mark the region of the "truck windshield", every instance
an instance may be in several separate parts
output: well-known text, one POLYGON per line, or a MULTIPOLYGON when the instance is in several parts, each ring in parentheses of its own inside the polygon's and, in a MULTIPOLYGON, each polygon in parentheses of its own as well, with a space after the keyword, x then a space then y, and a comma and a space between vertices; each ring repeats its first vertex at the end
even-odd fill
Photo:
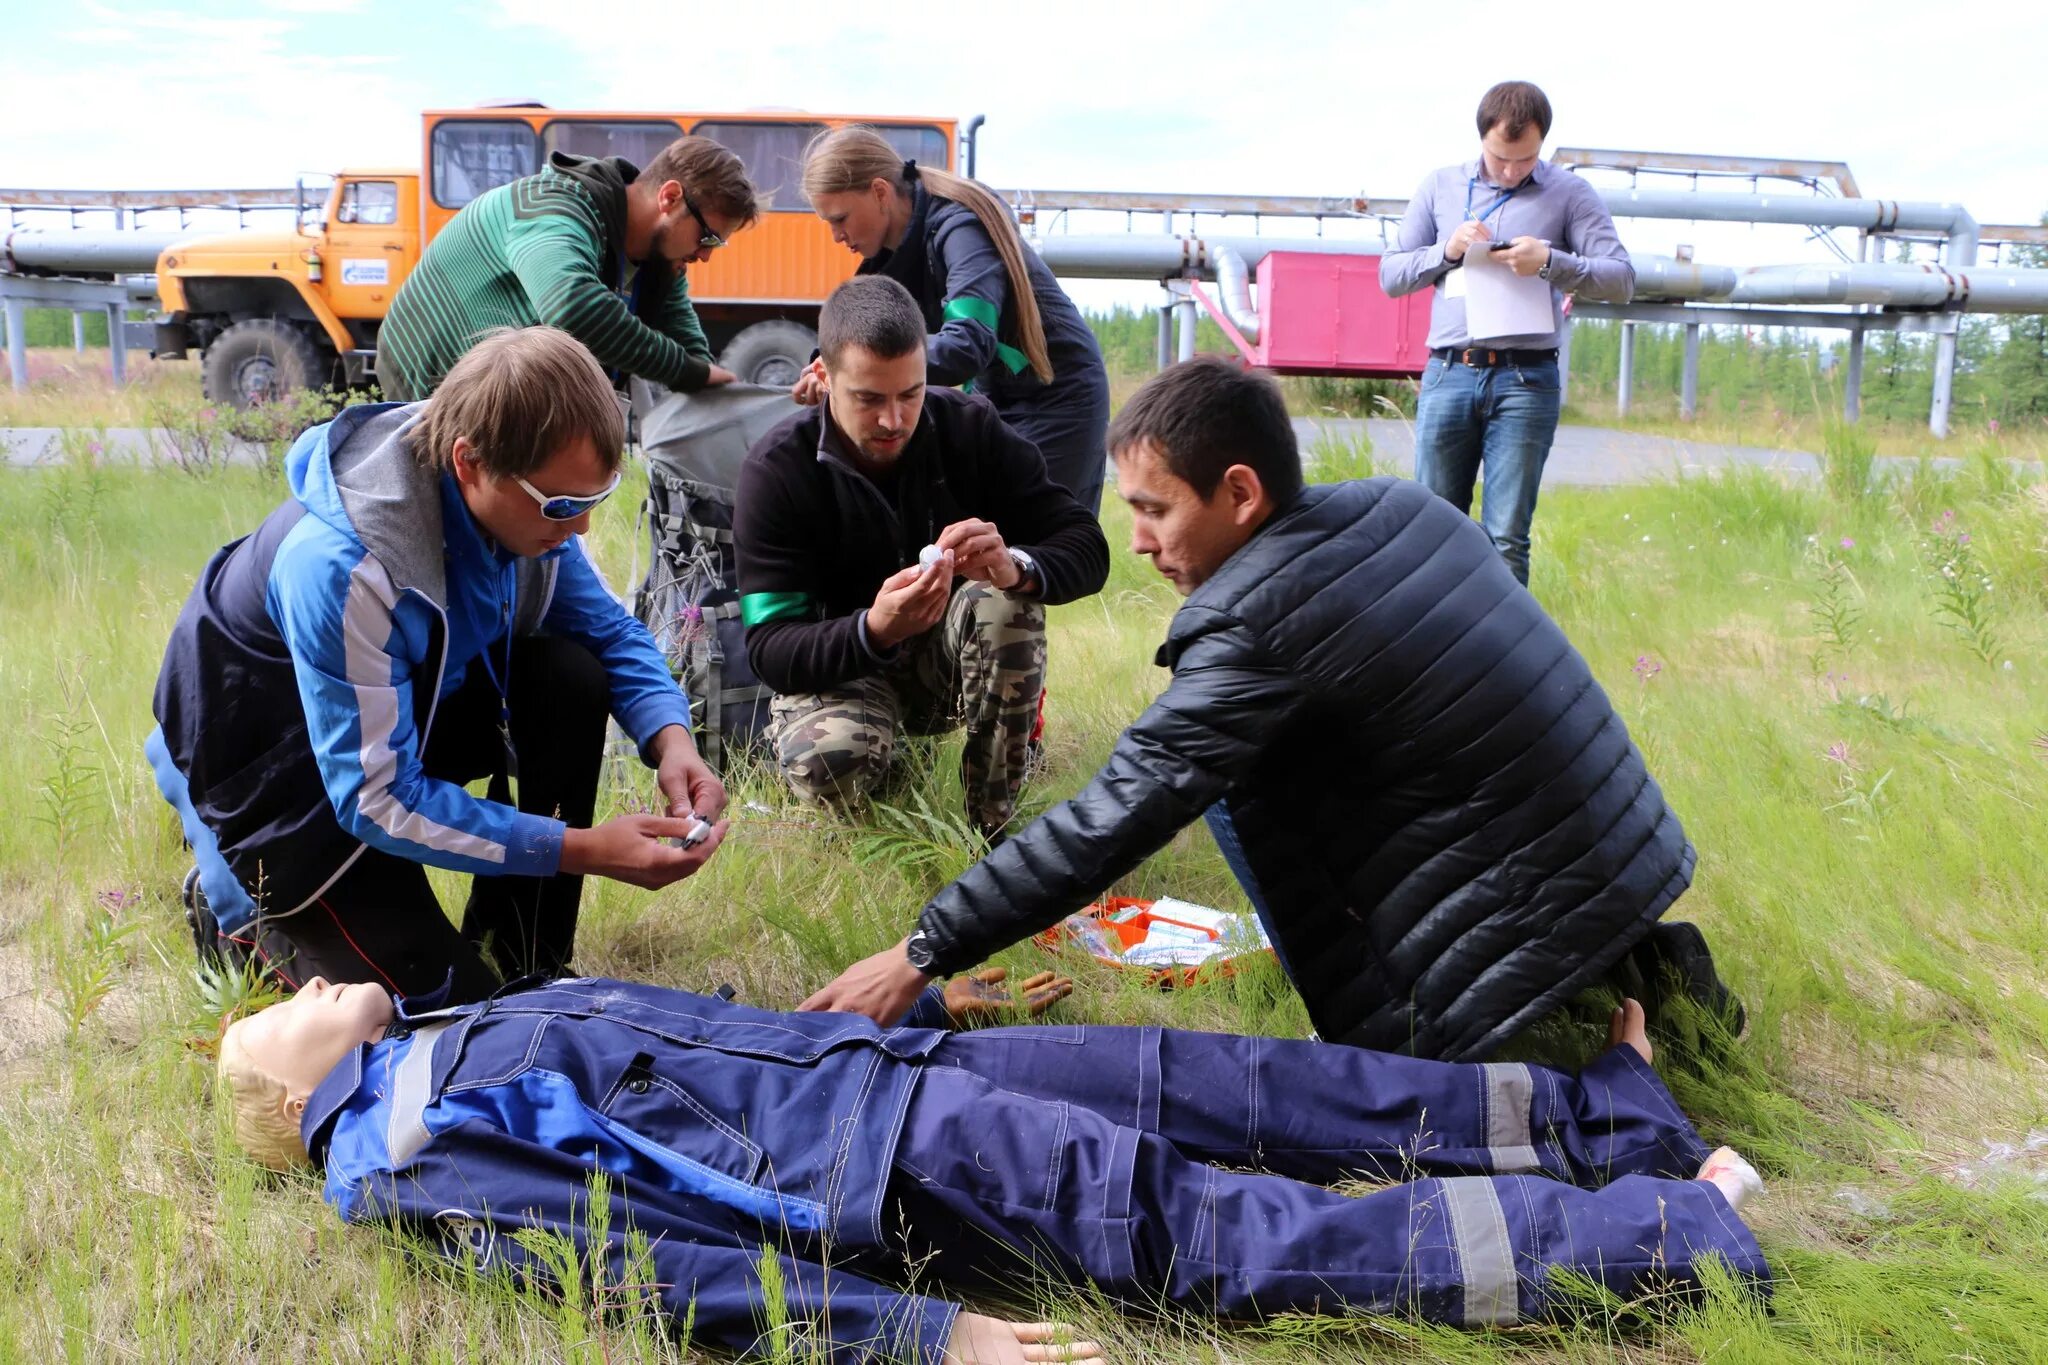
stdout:
POLYGON ((342 224, 387 225, 396 224, 398 215, 398 185, 391 181, 356 181, 345 184, 337 211, 337 221, 342 224))
POLYGON ((526 122, 513 120, 451 120, 436 124, 431 135, 431 180, 434 202, 445 208, 459 208, 487 191, 540 170, 540 138, 526 122))

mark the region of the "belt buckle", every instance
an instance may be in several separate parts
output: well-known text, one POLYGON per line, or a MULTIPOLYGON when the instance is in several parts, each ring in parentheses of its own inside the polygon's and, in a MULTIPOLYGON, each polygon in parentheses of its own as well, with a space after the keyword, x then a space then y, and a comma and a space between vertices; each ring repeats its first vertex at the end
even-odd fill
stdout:
POLYGON ((1460 363, 1469 367, 1473 365, 1472 357, 1473 351, 1469 346, 1461 351, 1460 356, 1460 363))

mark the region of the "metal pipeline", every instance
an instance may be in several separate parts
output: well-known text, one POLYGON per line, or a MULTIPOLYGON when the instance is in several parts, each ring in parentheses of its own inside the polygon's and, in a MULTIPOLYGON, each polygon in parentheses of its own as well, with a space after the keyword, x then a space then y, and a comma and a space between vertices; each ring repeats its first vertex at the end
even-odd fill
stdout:
POLYGON ((1613 216, 1703 221, 1764 223, 1857 228, 1873 231, 1927 231, 1943 233, 1949 238, 1947 258, 1951 266, 1974 266, 1979 240, 1979 224, 1961 204, 1778 194, 1741 195, 1704 192, 1613 189, 1599 191, 1613 216))
POLYGON ((1957 277, 1942 269, 1932 275, 1915 266, 1864 266, 1859 269, 1820 265, 1783 265, 1745 269, 1728 299, 1732 302, 1770 304, 1889 305, 1899 307, 1939 307, 1958 298, 1957 277))
POLYGON ((196 234, 191 231, 46 230, 16 229, 0 237, 0 273, 48 275, 81 275, 108 276, 154 272, 159 256, 169 247, 196 234))
POLYGON ((1260 333, 1260 317, 1251 299, 1249 266, 1238 252, 1228 247, 1218 247, 1213 250, 1216 272, 1218 304, 1224 315, 1248 343, 1257 343, 1260 333))
POLYGON ((1854 264, 1837 267, 1766 266, 1744 271, 1728 301, 1738 303, 1821 303, 1877 305, 1898 308, 1953 308, 1972 313, 2048 313, 2048 270, 2008 268, 1958 270, 1930 264, 1854 264))
POLYGON ((1731 267, 1683 261, 1664 255, 1630 256, 1635 275, 1633 298, 1637 300, 1674 300, 1724 298, 1735 287, 1737 272, 1731 267))
POLYGON ((1032 245, 1056 274, 1074 278, 1138 279, 1154 280, 1184 277, 1215 278, 1219 252, 1235 252, 1249 273, 1272 251, 1377 256, 1385 250, 1379 243, 1364 239, 1246 236, 1205 237, 1134 234, 1083 235, 1077 234, 1047 234, 1030 239, 1032 245))
MULTIPOLYGON (((2048 270, 2016 268, 1959 269, 1935 264, 1854 263, 1841 265, 1774 265, 1744 269, 1643 254, 1634 258, 1637 301, 1693 300, 1772 305, 1874 305, 1901 308, 1957 308, 1971 312, 2048 312, 2048 270)), ((1247 289, 1250 272, 1272 251, 1379 256, 1385 248, 1364 239, 1054 234, 1031 242, 1055 273, 1064 277, 1151 280, 1192 277, 1217 280, 1225 314, 1252 340, 1256 335, 1240 319, 1256 320, 1247 289)))

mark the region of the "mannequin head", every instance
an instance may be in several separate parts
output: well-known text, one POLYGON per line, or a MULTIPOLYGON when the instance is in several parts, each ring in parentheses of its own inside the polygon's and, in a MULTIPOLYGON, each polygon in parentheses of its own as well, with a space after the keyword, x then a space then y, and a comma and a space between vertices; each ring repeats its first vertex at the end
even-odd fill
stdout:
POLYGON ((313 1091, 340 1060, 361 1043, 379 1040, 396 1015, 390 994, 382 986, 368 983, 333 984, 314 976, 290 999, 234 1022, 223 1035, 217 1068, 218 1091, 230 1104, 234 1137, 259 1164, 281 1170, 308 1160, 299 1125, 313 1091))

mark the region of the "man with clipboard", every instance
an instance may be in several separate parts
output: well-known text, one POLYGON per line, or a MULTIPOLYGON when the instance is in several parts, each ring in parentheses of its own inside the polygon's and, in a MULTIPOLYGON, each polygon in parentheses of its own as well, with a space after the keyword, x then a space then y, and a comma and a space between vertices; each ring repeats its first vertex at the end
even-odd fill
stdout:
POLYGON ((1430 173, 1410 201, 1394 250, 1381 257, 1380 285, 1393 298, 1435 285, 1429 340, 1431 355, 1423 376, 1416 423, 1416 478, 1468 513, 1476 476, 1483 470, 1486 489, 1480 519, 1518 580, 1528 583, 1531 521, 1562 401, 1557 356, 1566 293, 1601 302, 1627 302, 1633 291, 1634 271, 1598 191, 1571 172, 1542 162, 1539 153, 1552 121, 1549 101, 1533 83, 1510 80, 1487 90, 1477 110, 1481 157, 1430 173))

